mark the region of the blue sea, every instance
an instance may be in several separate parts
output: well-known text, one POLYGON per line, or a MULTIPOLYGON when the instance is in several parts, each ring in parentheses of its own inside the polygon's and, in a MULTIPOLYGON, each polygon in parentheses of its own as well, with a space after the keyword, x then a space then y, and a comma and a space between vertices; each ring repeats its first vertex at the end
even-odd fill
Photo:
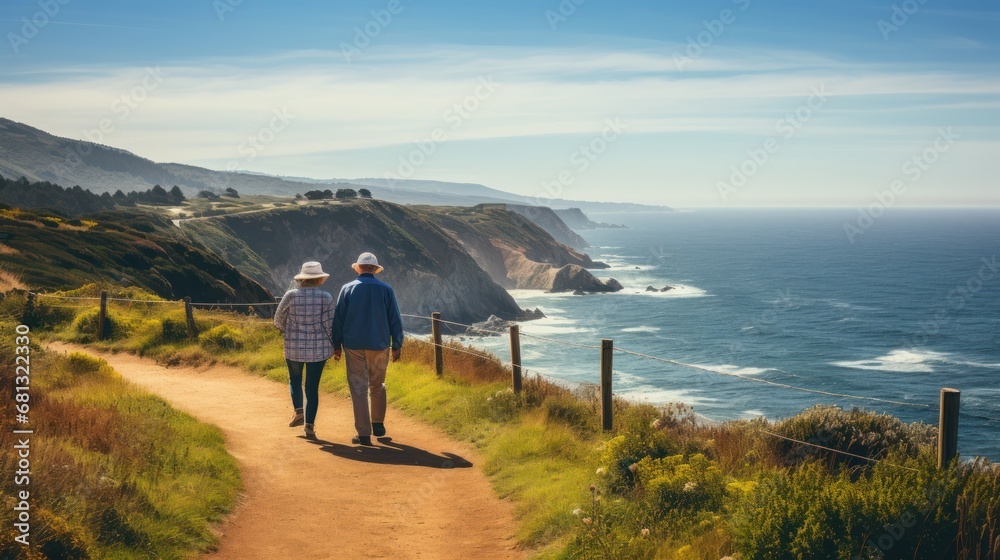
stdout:
MULTIPOLYGON (((697 210, 665 214, 610 214, 590 216, 595 220, 629 225, 629 229, 579 231, 592 246, 587 253, 612 267, 595 275, 619 279, 626 289, 616 294, 578 296, 521 290, 512 292, 521 307, 542 309, 548 318, 522 324, 522 332, 590 347, 611 338, 616 347, 689 364, 700 369, 615 353, 614 393, 656 404, 678 400, 693 405, 697 413, 714 420, 757 417, 782 418, 819 403, 884 411, 910 421, 937 422, 939 392, 944 386, 962 390, 959 453, 1000 460, 1000 279, 996 259, 1000 249, 1000 210, 932 210, 890 209, 849 240, 844 224, 858 225, 857 209, 823 209, 739 210, 697 210), (827 392, 924 405, 930 408, 810 393, 754 382, 751 378, 827 392), (675 287, 667 292, 646 292, 647 287, 675 287)), ((524 336, 522 360, 526 369, 573 383, 599 383, 599 349, 570 347, 524 336)), ((508 358, 506 338, 478 338, 467 341, 508 358)))

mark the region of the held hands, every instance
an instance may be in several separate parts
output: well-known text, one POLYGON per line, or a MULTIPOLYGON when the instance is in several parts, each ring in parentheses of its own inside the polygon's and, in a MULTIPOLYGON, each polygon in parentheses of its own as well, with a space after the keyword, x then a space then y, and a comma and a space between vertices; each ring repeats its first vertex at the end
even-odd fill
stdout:
POLYGON ((400 360, 401 353, 401 349, 393 349, 391 352, 391 360, 392 362, 396 362, 400 360))
POLYGON ((339 361, 341 359, 342 355, 342 349, 335 349, 334 352, 333 356, 335 361, 339 361))

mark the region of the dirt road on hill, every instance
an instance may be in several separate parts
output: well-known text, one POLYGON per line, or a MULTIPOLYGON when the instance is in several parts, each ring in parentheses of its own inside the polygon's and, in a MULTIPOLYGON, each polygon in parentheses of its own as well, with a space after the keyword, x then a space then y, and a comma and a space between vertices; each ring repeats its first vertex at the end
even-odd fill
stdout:
POLYGON ((353 419, 349 398, 323 393, 316 425, 318 442, 302 438, 302 428, 286 427, 292 412, 286 386, 223 365, 206 368, 164 367, 129 354, 103 354, 81 346, 53 343, 50 350, 86 352, 107 360, 124 378, 166 399, 171 405, 223 430, 227 449, 237 460, 246 486, 234 513, 216 529, 220 535, 219 549, 204 556, 211 559, 332 559, 345 560, 378 558, 407 559, 511 559, 524 557, 515 547, 512 507, 495 496, 477 464, 480 460, 469 446, 455 441, 438 430, 390 409, 386 425, 393 440, 381 442, 375 449, 352 446, 353 419))

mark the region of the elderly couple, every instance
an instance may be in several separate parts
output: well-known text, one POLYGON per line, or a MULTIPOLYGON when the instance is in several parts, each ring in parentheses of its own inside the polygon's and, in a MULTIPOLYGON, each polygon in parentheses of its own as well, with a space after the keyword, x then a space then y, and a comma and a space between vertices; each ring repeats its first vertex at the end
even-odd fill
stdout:
POLYGON ((298 287, 285 293, 276 311, 274 323, 284 334, 284 354, 288 368, 291 397, 295 411, 289 427, 304 425, 305 437, 316 439, 314 424, 318 407, 318 387, 326 361, 332 356, 339 361, 346 348, 346 366, 357 434, 352 444, 370 446, 372 433, 378 437, 385 436, 386 393, 384 382, 390 355, 393 362, 399 360, 403 337, 402 321, 392 287, 374 277, 383 270, 374 254, 365 252, 361 254, 352 266, 359 277, 343 286, 335 303, 332 296, 319 288, 329 276, 318 262, 305 262, 295 277, 298 287), (305 407, 303 411, 303 369, 305 373, 305 407))

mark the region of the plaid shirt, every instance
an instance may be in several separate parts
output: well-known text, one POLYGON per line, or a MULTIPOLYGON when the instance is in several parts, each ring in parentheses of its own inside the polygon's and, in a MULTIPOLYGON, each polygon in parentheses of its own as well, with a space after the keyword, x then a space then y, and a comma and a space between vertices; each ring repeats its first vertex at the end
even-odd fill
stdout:
POLYGON ((292 289, 285 293, 277 309, 274 319, 274 325, 284 333, 284 354, 286 359, 297 362, 317 362, 329 359, 333 355, 332 337, 332 325, 335 302, 330 294, 317 288, 292 289))

